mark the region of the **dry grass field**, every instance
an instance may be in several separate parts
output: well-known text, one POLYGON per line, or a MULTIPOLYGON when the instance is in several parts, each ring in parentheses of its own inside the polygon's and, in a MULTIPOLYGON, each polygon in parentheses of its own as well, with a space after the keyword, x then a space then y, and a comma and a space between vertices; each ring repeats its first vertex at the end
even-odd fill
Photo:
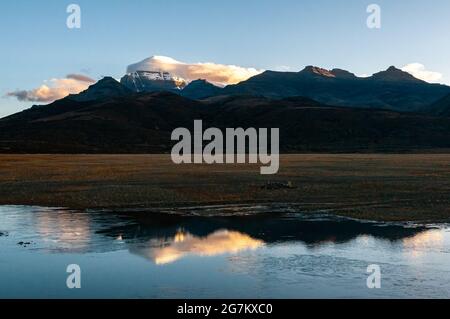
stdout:
POLYGON ((127 208, 174 207, 209 204, 262 203, 297 203, 300 210, 308 212, 326 211, 352 217, 377 220, 400 221, 410 220, 419 221, 450 221, 450 155, 384 155, 378 154, 366 155, 323 155, 282 155, 279 174, 272 176, 259 175, 259 165, 176 165, 171 162, 169 155, 0 155, 0 205, 38 205, 81 209, 88 208, 127 208), (293 188, 268 189, 263 186, 272 182, 292 183, 293 188))

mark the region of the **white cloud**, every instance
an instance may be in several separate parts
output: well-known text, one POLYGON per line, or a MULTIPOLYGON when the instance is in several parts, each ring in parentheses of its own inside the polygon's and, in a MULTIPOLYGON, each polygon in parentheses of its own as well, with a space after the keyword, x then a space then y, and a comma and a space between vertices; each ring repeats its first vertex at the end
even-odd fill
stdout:
POLYGON ((88 88, 88 86, 95 82, 95 80, 83 75, 77 74, 68 74, 65 78, 59 79, 52 79, 44 82, 44 84, 37 88, 30 90, 19 90, 7 93, 6 96, 16 98, 20 101, 43 102, 51 102, 65 97, 71 94, 76 94, 88 88))
POLYGON ((419 79, 423 80, 427 82, 434 83, 439 82, 443 77, 442 73, 427 70, 423 64, 419 63, 412 63, 405 65, 401 70, 409 73, 415 77, 419 79))
POLYGON ((188 81, 191 81, 199 79, 205 79, 208 81, 217 85, 226 85, 238 83, 263 72, 263 70, 258 70, 254 68, 247 68, 234 65, 227 65, 208 62, 204 63, 186 63, 175 60, 169 57, 159 56, 153 56, 135 64, 129 65, 127 69, 127 73, 131 73, 137 71, 158 71, 169 72, 174 76, 182 78, 188 81))
POLYGON ((291 72, 292 70, 293 69, 289 66, 284 65, 281 65, 277 66, 273 69, 274 71, 285 72, 291 72))

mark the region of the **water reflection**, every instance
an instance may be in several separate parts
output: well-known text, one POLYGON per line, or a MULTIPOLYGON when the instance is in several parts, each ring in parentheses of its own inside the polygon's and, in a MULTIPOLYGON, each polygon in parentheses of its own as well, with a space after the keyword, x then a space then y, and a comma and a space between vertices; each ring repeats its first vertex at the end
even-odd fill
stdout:
POLYGON ((90 216, 85 214, 68 212, 63 210, 45 210, 33 215, 35 222, 36 232, 43 240, 52 242, 56 244, 61 248, 65 248, 75 250, 81 250, 86 249, 91 241, 91 220, 90 216))
POLYGON ((365 235, 390 241, 397 241, 413 237, 430 229, 422 226, 408 227, 401 225, 368 222, 363 222, 329 216, 317 216, 298 214, 263 214, 250 216, 210 217, 184 216, 174 215, 137 213, 129 214, 124 213, 119 216, 129 222, 125 225, 108 227, 99 232, 105 235, 116 238, 120 235, 126 242, 133 243, 158 238, 174 238, 181 228, 196 237, 205 237, 216 231, 223 229, 239 232, 267 243, 274 243, 300 241, 310 247, 319 246, 326 243, 344 243, 365 235))
POLYGON ((438 229, 434 229, 419 233, 417 235, 407 238, 403 239, 403 247, 407 249, 407 251, 410 257, 417 258, 422 257, 427 251, 429 249, 443 250, 445 245, 444 236, 444 232, 438 229))
POLYGON ((357 241, 361 243, 370 240, 383 240, 388 244, 396 246, 401 245, 411 254, 420 254, 421 249, 425 246, 436 246, 442 244, 442 230, 431 229, 423 226, 406 227, 405 225, 364 222, 328 216, 315 216, 299 214, 263 214, 250 216, 208 217, 169 215, 165 214, 123 213, 119 217, 128 222, 119 226, 110 226, 97 232, 111 238, 120 238, 132 253, 143 256, 158 265, 162 265, 174 262, 186 256, 212 256, 228 253, 233 254, 248 249, 254 250, 266 245, 270 246, 291 243, 297 243, 313 250, 329 244, 337 245, 357 241))
POLYGON ((438 248, 443 247, 444 243, 444 234, 440 229, 436 229, 423 232, 419 233, 413 237, 405 238, 403 241, 404 246, 410 248, 422 248, 433 247, 438 248))
POLYGON ((237 216, 203 217, 139 212, 127 213, 96 213, 78 212, 40 208, 20 208, 28 211, 32 214, 16 213, 17 208, 11 207, 7 210, 4 206, 0 211, 0 217, 6 223, 8 215, 17 225, 10 225, 11 229, 22 228, 23 240, 34 236, 41 241, 41 248, 56 251, 101 252, 127 248, 130 252, 144 257, 159 265, 172 263, 186 256, 212 256, 224 254, 234 254, 247 250, 254 250, 266 245, 277 245, 285 243, 300 243, 308 249, 313 249, 329 244, 342 244, 358 240, 361 244, 374 239, 380 239, 395 245, 401 245, 413 256, 418 256, 428 247, 438 248, 444 245, 444 232, 439 229, 431 229, 423 226, 407 227, 400 225, 358 221, 329 216, 309 215, 294 213, 279 213, 275 214, 263 213, 255 215, 237 216), (28 229, 32 234, 27 237, 23 229, 28 229))
POLYGON ((116 249, 115 242, 108 236, 98 234, 98 230, 120 226, 123 220, 114 215, 93 214, 81 211, 74 211, 68 210, 29 206, 0 206, 0 233, 4 232, 8 234, 8 239, 16 244, 22 242, 30 249, 46 250, 52 252, 78 252, 82 253, 107 251, 116 249))
POLYGON ((168 240, 152 239, 144 245, 139 245, 130 249, 131 252, 152 260, 155 264, 160 265, 171 263, 187 255, 204 256, 213 256, 228 253, 234 254, 246 250, 254 250, 264 245, 264 241, 255 239, 245 234, 236 231, 222 230, 216 231, 205 237, 198 237, 182 230, 179 230, 174 237, 168 240))
POLYGON ((66 265, 73 263, 79 264, 89 276, 89 284, 76 296, 90 298, 118 297, 181 298, 251 298, 257 296, 262 298, 361 297, 448 297, 450 289, 450 234, 448 226, 442 225, 436 228, 365 222, 328 216, 310 215, 290 212, 260 213, 253 215, 204 217, 142 212, 123 213, 71 211, 33 207, 0 207, 0 264, 0 282, 9 289, 0 290, 0 297, 73 297, 73 292, 65 288, 66 265), (380 264, 386 276, 381 290, 366 290, 367 264, 380 264), (30 245, 17 245, 29 241, 30 245))

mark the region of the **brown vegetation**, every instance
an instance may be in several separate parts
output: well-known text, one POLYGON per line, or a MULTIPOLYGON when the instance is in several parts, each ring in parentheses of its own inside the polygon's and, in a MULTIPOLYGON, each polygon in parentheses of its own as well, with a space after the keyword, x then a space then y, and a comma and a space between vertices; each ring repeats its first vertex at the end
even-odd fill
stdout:
POLYGON ((202 204, 269 203, 296 203, 302 211, 315 212, 323 210, 341 215, 368 219, 387 220, 450 221, 450 155, 354 155, 303 155, 282 155, 279 174, 274 176, 259 175, 259 165, 173 165, 169 155, 0 155, 0 205, 36 205, 77 208, 104 208, 175 207, 202 204), (275 188, 263 187, 269 183, 289 184, 293 186, 275 188))

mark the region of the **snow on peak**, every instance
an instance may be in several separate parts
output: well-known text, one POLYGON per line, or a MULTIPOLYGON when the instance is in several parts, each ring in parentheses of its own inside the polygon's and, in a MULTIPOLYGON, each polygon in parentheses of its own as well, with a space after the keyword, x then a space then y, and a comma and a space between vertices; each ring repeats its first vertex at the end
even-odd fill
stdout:
POLYGON ((152 56, 134 64, 129 65, 127 69, 127 74, 135 73, 139 71, 156 72, 168 72, 175 78, 179 78, 183 79, 187 82, 203 78, 216 85, 224 86, 230 84, 235 84, 246 80, 251 77, 259 74, 263 72, 263 70, 257 70, 253 68, 247 68, 234 65, 227 65, 208 62, 198 63, 189 63, 181 62, 169 57, 163 56, 152 56))

